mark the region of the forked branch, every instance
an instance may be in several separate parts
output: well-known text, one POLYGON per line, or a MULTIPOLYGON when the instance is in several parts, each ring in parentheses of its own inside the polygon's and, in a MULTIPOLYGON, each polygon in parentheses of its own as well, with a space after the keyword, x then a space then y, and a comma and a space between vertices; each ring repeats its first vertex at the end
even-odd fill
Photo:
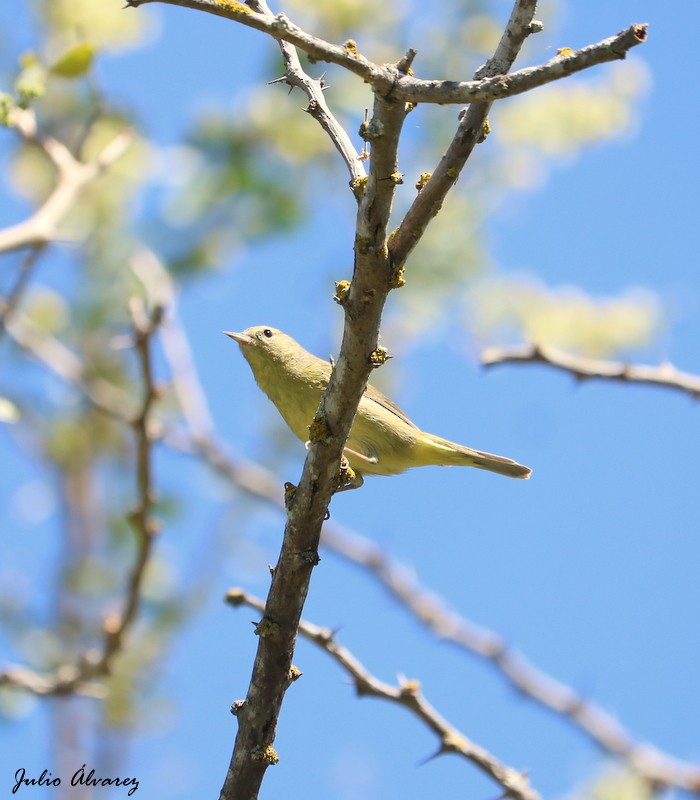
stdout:
MULTIPOLYGON (((324 651, 339 664, 353 680, 358 696, 369 696, 385 700, 406 708, 436 734, 439 740, 439 747, 435 755, 454 753, 469 761, 499 784, 503 790, 504 796, 520 800, 540 800, 540 796, 530 785, 525 774, 506 765, 492 754, 472 741, 443 717, 427 700, 421 692, 420 683, 415 680, 401 680, 398 686, 392 686, 378 679, 345 647, 338 642, 333 631, 301 620, 299 624, 299 633, 324 651)), ((232 589, 227 594, 227 602, 235 607, 245 605, 264 613, 264 602, 239 589, 232 589)))
POLYGON ((11 124, 25 141, 40 148, 54 165, 57 175, 54 187, 42 205, 26 220, 0 231, 0 254, 28 247, 37 248, 55 240, 58 236, 59 226, 66 214, 72 209, 81 190, 121 156, 132 142, 133 134, 129 128, 117 134, 101 151, 96 158, 87 162, 79 161, 63 143, 52 137, 42 136, 38 133, 35 113, 30 109, 14 108, 10 113, 11 124))

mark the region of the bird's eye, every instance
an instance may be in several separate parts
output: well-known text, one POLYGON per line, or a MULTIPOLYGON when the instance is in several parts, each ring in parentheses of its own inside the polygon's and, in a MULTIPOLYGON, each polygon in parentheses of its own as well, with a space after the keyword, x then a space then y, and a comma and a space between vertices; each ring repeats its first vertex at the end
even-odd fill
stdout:
POLYGON ((267 339, 272 338, 273 334, 272 330, 268 328, 263 329, 263 334, 267 339))

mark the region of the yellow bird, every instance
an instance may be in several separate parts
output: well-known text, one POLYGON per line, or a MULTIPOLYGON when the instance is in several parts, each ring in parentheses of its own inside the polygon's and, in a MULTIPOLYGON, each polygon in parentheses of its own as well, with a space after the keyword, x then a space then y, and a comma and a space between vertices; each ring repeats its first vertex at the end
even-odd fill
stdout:
MULTIPOLYGON (((368 384, 359 405, 344 452, 350 466, 355 473, 354 479, 340 489, 357 488, 362 485, 364 474, 383 475, 398 474, 416 466, 471 466, 511 477, 525 479, 530 477, 531 469, 510 459, 469 448, 422 431, 390 400, 374 387, 368 384)), ((256 326, 239 333, 224 332, 240 345, 242 353, 248 362, 258 385, 274 404, 293 433, 304 443, 309 440, 309 428, 330 378, 332 367, 330 363, 309 353, 293 339, 277 329, 266 326, 256 326)))

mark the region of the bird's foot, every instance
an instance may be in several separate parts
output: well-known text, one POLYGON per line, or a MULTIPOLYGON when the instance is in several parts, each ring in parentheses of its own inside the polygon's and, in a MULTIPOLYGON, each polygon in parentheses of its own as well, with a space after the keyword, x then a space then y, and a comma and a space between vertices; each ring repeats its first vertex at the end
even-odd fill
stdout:
POLYGON ((364 482, 361 474, 352 469, 346 456, 342 456, 339 467, 337 485, 333 493, 338 493, 344 491, 359 488, 364 482))

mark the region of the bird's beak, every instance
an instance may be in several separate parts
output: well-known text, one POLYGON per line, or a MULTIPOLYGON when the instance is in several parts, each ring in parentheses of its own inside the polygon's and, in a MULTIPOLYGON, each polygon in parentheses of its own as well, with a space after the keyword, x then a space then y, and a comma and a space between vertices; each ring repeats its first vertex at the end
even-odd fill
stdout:
POLYGON ((228 331, 224 331, 225 335, 231 338, 235 341, 242 346, 252 344, 253 340, 248 334, 228 331))

